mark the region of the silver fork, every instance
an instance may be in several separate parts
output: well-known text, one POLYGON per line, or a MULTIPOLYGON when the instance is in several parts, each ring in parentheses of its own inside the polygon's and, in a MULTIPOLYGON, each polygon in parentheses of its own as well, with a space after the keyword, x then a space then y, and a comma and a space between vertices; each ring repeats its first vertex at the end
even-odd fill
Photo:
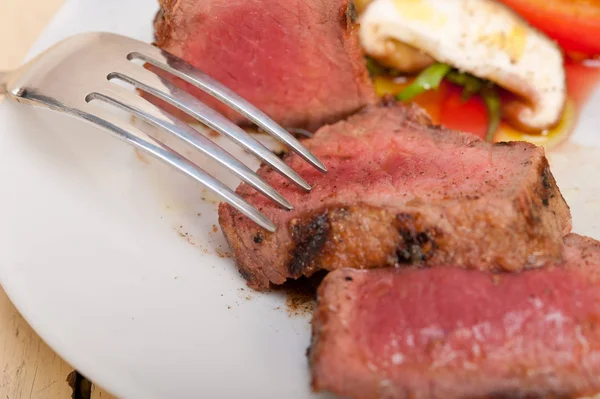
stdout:
POLYGON ((0 72, 0 93, 18 102, 45 107, 81 118, 102 128, 128 143, 150 154, 192 177, 262 227, 270 231, 276 231, 276 225, 245 200, 217 179, 183 156, 99 104, 103 103, 125 111, 191 145, 232 172, 245 182, 284 208, 291 210, 292 206, 286 199, 249 168, 189 125, 149 102, 134 91, 113 82, 115 80, 124 82, 169 103, 214 130, 226 136, 246 149, 303 189, 309 191, 310 185, 278 157, 250 135, 223 116, 183 90, 134 61, 141 61, 186 81, 231 107, 286 145, 320 171, 327 172, 326 168, 312 153, 290 134, 258 109, 226 87, 181 59, 146 43, 113 33, 84 33, 69 38, 57 44, 17 70, 9 72, 0 72))

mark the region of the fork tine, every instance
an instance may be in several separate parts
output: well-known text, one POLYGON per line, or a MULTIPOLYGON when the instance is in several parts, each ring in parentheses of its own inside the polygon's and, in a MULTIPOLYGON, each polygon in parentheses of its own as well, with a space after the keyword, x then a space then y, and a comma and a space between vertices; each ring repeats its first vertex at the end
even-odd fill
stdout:
POLYGON ((289 210, 293 209, 292 205, 280 194, 255 173, 223 149, 185 123, 161 110, 135 93, 117 85, 92 93, 88 96, 88 100, 95 99, 100 100, 124 110, 157 127, 166 131, 191 145, 226 168, 231 171, 241 179, 272 200, 289 210))
POLYGON ((141 52, 133 52, 128 55, 128 59, 137 59, 149 63, 178 77, 211 95, 248 118, 267 132, 279 139, 312 165, 322 172, 327 172, 326 166, 292 135, 281 127, 265 114, 250 103, 237 95, 233 91, 185 61, 163 50, 149 46, 143 49, 145 53, 151 53, 152 57, 141 52))
POLYGON ((82 115, 85 119, 107 130, 120 139, 140 149, 166 163, 189 176, 219 196, 221 200, 228 203, 240 212, 262 227, 271 232, 275 231, 277 227, 263 214, 228 187, 193 163, 167 146, 154 139, 141 130, 123 121, 118 117, 106 112, 101 109, 90 106, 87 114, 82 115))
POLYGON ((151 72, 132 63, 126 63, 130 65, 119 66, 118 71, 109 75, 109 79, 118 79, 124 81, 169 103, 211 128, 228 137, 248 150, 300 187, 308 191, 312 188, 309 184, 281 159, 238 126, 188 93, 180 89, 165 79, 151 72))

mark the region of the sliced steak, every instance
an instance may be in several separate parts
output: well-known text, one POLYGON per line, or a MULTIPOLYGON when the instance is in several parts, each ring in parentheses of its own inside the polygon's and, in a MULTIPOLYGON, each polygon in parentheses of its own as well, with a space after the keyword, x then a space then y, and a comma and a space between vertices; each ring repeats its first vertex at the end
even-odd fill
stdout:
POLYGON ((316 171, 296 155, 290 154, 284 159, 314 186, 308 195, 268 168, 262 166, 259 173, 296 207, 290 212, 282 210, 246 185, 241 185, 237 191, 279 226, 275 234, 268 233, 227 205, 222 204, 219 210, 220 224, 233 250, 238 267, 250 286, 257 289, 266 289, 270 283, 281 284, 287 279, 311 274, 320 269, 332 270, 343 267, 366 268, 418 264, 450 264, 486 270, 518 270, 540 266, 550 261, 560 261, 562 254, 562 237, 570 231, 571 223, 569 209, 561 195, 549 168, 542 148, 522 142, 489 144, 469 134, 455 132, 429 125, 430 120, 419 108, 410 106, 384 105, 367 109, 344 121, 320 129, 305 145, 327 165, 329 172, 324 175, 316 171))
POLYGON ((313 342, 309 353, 313 387, 317 391, 327 390, 348 398, 426 399, 479 398, 574 398, 600 393, 600 242, 570 234, 566 239, 565 263, 561 266, 499 275, 457 268, 439 268, 416 270, 381 269, 368 271, 341 269, 329 274, 319 288, 317 309, 313 321, 313 342))
MULTIPOLYGON (((235 91, 273 118, 284 127, 316 129, 323 124, 336 121, 352 113, 365 105, 376 101, 376 96, 369 77, 357 36, 356 16, 350 0, 230 0, 226 2, 206 0, 160 0, 161 9, 155 21, 156 45, 184 59, 235 91)), ((238 123, 245 121, 240 115, 200 91, 188 88, 201 99, 238 123)))

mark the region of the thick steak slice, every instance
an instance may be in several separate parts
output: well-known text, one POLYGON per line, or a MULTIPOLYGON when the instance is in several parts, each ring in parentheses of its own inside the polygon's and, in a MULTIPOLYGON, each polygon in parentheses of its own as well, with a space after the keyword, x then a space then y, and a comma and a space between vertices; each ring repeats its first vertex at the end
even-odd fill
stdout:
POLYGON ((367 271, 342 269, 329 274, 319 288, 317 309, 313 321, 313 340, 309 355, 312 369, 313 388, 318 391, 327 390, 348 398, 426 399, 479 398, 573 398, 600 393, 600 242, 571 234, 566 238, 565 265, 511 274, 494 274, 457 268, 437 268, 417 270, 380 269, 367 271))
POLYGON ((570 231, 571 223, 569 209, 561 195, 548 166, 543 149, 524 142, 489 144, 471 135, 431 126, 428 118, 419 108, 390 105, 369 108, 342 122, 321 128, 313 138, 304 142, 330 169, 325 176, 316 171, 296 155, 289 154, 285 160, 314 186, 312 192, 306 194, 265 166, 258 172, 296 207, 290 212, 280 209, 249 187, 242 184, 237 190, 279 226, 277 232, 270 235, 227 205, 219 206, 220 223, 231 246, 239 269, 252 288, 265 289, 270 283, 281 284, 287 279, 311 274, 320 269, 332 270, 343 267, 374 268, 403 264, 449 264, 486 270, 518 270, 540 266, 550 261, 560 261, 562 254, 562 237, 570 231))
MULTIPOLYGON (((376 101, 376 96, 369 77, 357 36, 356 14, 349 0, 263 0, 259 1, 239 0, 160 0, 161 8, 155 21, 156 41, 158 46, 184 59, 234 90, 285 127, 316 129, 323 124, 336 121, 352 113, 365 105, 376 101)), ((245 122, 240 115, 198 90, 192 90, 198 97, 238 123, 245 122)))

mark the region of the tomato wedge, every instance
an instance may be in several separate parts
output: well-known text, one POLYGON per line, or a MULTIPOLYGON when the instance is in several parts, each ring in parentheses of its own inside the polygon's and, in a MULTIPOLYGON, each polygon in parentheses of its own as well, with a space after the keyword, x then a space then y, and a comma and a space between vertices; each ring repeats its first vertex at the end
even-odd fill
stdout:
POLYGON ((600 55, 600 0, 499 0, 513 9, 535 27, 539 29, 558 42, 561 47, 569 54, 577 57, 584 56, 593 56, 600 55))

